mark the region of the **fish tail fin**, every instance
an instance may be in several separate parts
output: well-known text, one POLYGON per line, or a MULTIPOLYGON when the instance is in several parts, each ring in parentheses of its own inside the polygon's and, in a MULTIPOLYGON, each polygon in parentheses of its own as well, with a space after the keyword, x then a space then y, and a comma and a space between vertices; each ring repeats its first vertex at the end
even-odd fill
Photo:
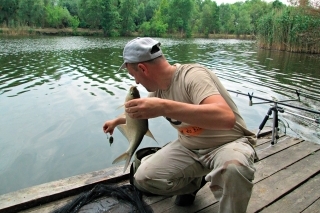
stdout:
POLYGON ((125 164, 123 173, 125 173, 126 170, 130 162, 131 157, 130 156, 127 152, 126 152, 122 154, 115 159, 112 163, 112 164, 117 163, 121 161, 127 160, 126 161, 126 163, 125 164))

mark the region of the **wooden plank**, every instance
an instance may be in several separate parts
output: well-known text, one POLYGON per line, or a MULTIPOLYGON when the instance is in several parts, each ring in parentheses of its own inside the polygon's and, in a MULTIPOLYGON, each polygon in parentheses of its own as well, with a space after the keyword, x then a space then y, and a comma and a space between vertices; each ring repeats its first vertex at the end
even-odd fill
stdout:
POLYGON ((252 195, 249 204, 247 212, 249 213, 258 211, 265 207, 269 205, 282 196, 286 194, 305 181, 320 171, 320 151, 314 154, 309 156, 279 172, 273 175, 268 178, 261 181, 254 185, 252 195))
POLYGON ((20 211, 26 209, 56 200, 77 194, 85 190, 91 189, 95 185, 98 183, 105 183, 116 182, 120 180, 128 178, 128 173, 123 174, 123 166, 116 166, 102 170, 84 174, 75 176, 68 178, 24 189, 13 192, 6 194, 0 196, 0 213, 5 212, 7 213, 20 211))
MULTIPOLYGON (((119 204, 119 201, 111 197, 101 197, 90 203, 80 208, 79 213, 90 212, 105 212, 101 210, 103 210, 114 208, 118 205, 123 205, 127 204, 123 202, 119 204)), ((41 205, 21 211, 21 213, 37 213, 52 212, 62 207, 71 202, 78 197, 84 193, 89 191, 83 191, 83 192, 76 195, 61 199, 41 205)), ((128 180, 124 180, 124 181, 119 182, 115 185, 119 186, 127 184, 129 184, 128 180)), ((125 212, 127 211, 122 211, 125 212)))
POLYGON ((169 199, 173 196, 162 196, 158 195, 160 196, 156 195, 143 195, 143 199, 146 204, 150 205, 154 203, 160 202, 167 199, 169 199))
POLYGON ((291 146, 299 143, 303 141, 302 139, 291 138, 287 136, 286 136, 282 138, 281 139, 277 144, 273 145, 269 144, 265 144, 256 148, 256 151, 259 158, 261 160, 267 157, 283 150, 291 146))
POLYGON ((212 205, 208 206, 203 209, 199 211, 196 211, 196 213, 219 213, 219 202, 216 203, 215 203, 212 205))
MULTIPOLYGON (((277 153, 275 155, 276 159, 274 161, 274 156, 264 159, 256 163, 257 169, 255 183, 263 179, 268 175, 274 174, 282 169, 287 167, 293 163, 303 158, 320 149, 320 145, 318 144, 308 142, 304 142, 297 144, 295 139, 293 144, 290 139, 286 139, 290 142, 281 143, 281 148, 277 149, 272 149, 272 151, 267 151, 270 156, 273 152, 277 153), (279 164, 278 160, 284 158, 279 164), (295 147, 290 145, 295 144, 295 147), (286 157, 290 155, 290 158, 286 157)), ((156 211, 161 209, 161 212, 195 212, 200 210, 217 202, 213 196, 208 186, 204 186, 198 193, 195 201, 193 206, 187 207, 178 207, 173 204, 175 197, 161 201, 150 206, 156 211)), ((215 204, 207 211, 215 211, 215 204)), ((274 146, 278 146, 278 144, 274 146)))
POLYGON ((271 139, 268 137, 264 138, 261 138, 257 140, 257 145, 255 147, 256 149, 263 144, 267 144, 265 143, 271 144, 271 139))
POLYGON ((73 199, 77 197, 79 195, 74 195, 76 196, 71 196, 67 198, 65 198, 55 201, 45 204, 41 205, 31 208, 24 210, 18 212, 22 213, 42 213, 53 212, 53 211, 62 207, 73 200, 73 199))
POLYGON ((305 157, 319 150, 320 150, 320 144, 313 143, 305 141, 290 147, 269 157, 259 161, 255 163, 256 172, 255 174, 255 178, 253 182, 256 183, 266 178, 287 167, 305 157))
MULTIPOLYGON (((123 167, 121 166, 72 177, 37 186, 0 196, 0 200, 9 201, 7 202, 0 202, 0 212, 15 212, 19 210, 46 203, 47 202, 59 199, 79 193, 85 190, 91 189, 96 183, 116 182, 120 180, 128 178, 128 172, 122 176, 123 167), (17 204, 18 205, 11 205, 8 209, 2 208, 9 202, 17 204), (108 170, 116 168, 113 173, 108 170)), ((290 139, 286 138, 285 140, 280 142, 274 146, 268 147, 270 144, 270 139, 259 139, 258 141, 263 140, 258 147, 260 151, 260 162, 256 163, 257 170, 255 182, 260 181, 273 174, 284 168, 298 160, 319 149, 320 145, 308 142, 300 142, 303 140, 290 139), (259 171, 263 172, 259 176, 259 171), (305 144, 312 144, 310 146, 305 144)), ((199 191, 194 204, 190 207, 178 207, 173 204, 175 197, 153 196, 155 197, 144 196, 144 200, 154 208, 155 212, 195 212, 200 211, 207 206, 212 207, 213 209, 217 208, 217 203, 207 185, 199 191)), ((62 200, 48 204, 51 209, 56 209, 60 203, 66 203, 68 199, 62 199, 62 200), (55 204, 55 208, 52 208, 55 204)), ((45 212, 43 208, 39 208, 38 212, 45 212)))
MULTIPOLYGON (((256 146, 256 148, 264 144, 268 144, 271 145, 271 140, 272 136, 268 135, 258 138, 256 146)), ((287 137, 289 137, 283 134, 282 134, 280 135, 279 136, 278 142, 279 141, 283 140, 282 139, 282 138, 287 137)))
POLYGON ((195 212, 200 210, 207 206, 211 205, 214 203, 218 202, 214 197, 212 193, 209 188, 209 183, 207 183, 204 187, 200 189, 192 206, 184 207, 176 206, 174 203, 176 196, 171 197, 156 203, 151 204, 152 209, 156 212, 169 213, 182 213, 195 212))
POLYGON ((300 213, 319 213, 320 207, 320 198, 316 201, 306 209, 300 213))
MULTIPOLYGON (((316 151, 320 150, 320 145, 313 143, 304 141, 304 142, 298 144, 273 155, 260 161, 254 164, 257 170, 255 174, 255 178, 253 182, 256 183, 286 168, 296 162, 308 156, 316 151)), ((207 207, 205 209, 199 212, 203 213, 212 212, 216 212, 218 207, 216 206, 219 204, 215 204, 207 207)))
MULTIPOLYGON (((317 177, 312 178, 306 183, 301 186, 295 190, 293 192, 282 198, 275 203, 262 210, 261 213, 278 212, 282 212, 299 213, 301 212, 317 200, 320 196, 320 175, 315 176, 317 177)), ((320 213, 320 209, 318 209, 319 211, 320 213)))
MULTIPOLYGON (((266 136, 267 135, 271 134, 272 132, 272 128, 270 127, 264 127, 260 132, 258 136, 258 140, 259 139, 266 136)), ((258 134, 256 133, 260 130, 256 129, 251 131, 256 134, 258 134)))

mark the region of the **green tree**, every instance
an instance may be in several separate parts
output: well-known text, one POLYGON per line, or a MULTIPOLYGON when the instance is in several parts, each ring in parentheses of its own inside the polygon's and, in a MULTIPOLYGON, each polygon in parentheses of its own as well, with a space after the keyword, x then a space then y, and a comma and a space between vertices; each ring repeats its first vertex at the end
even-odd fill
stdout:
POLYGON ((120 35, 127 36, 131 34, 136 28, 135 22, 138 12, 136 8, 137 8, 137 1, 135 0, 122 0, 119 14, 121 18, 120 27, 120 35))
POLYGON ((227 34, 230 33, 234 33, 235 31, 235 24, 234 26, 235 18, 235 14, 234 14, 232 9, 230 5, 231 4, 221 4, 219 8, 219 17, 221 25, 220 26, 220 32, 223 33, 227 34))
POLYGON ((119 28, 120 17, 118 11, 116 10, 117 8, 117 2, 116 2, 113 0, 103 0, 102 5, 102 19, 101 24, 103 31, 106 36, 118 36, 119 34, 117 30, 118 26, 119 28))
POLYGON ((0 0, 0 23, 5 22, 6 26, 10 26, 9 25, 10 22, 14 22, 15 16, 16 16, 16 12, 18 8, 18 1, 16 0, 0 0))
POLYGON ((195 9, 194 2, 194 0, 171 0, 169 3, 169 16, 170 18, 168 23, 169 29, 173 32, 180 32, 182 36, 185 33, 186 36, 189 37, 191 36, 191 22, 193 17, 193 13, 195 9))
POLYGON ((202 5, 201 22, 201 32, 208 36, 210 32, 211 33, 214 33, 219 32, 220 24, 218 7, 216 3, 209 0, 205 0, 202 5))
POLYGON ((138 15, 137 13, 135 24, 136 22, 136 26, 140 26, 142 23, 146 21, 145 8, 144 4, 142 3, 141 2, 138 8, 138 15))
MULTIPOLYGON (((246 1, 243 5, 242 10, 249 12, 251 19, 251 24, 252 28, 251 33, 255 35, 257 34, 257 29, 258 21, 261 17, 270 12, 271 8, 270 4, 268 4, 264 1, 260 0, 249 0, 251 1, 246 1)), ((274 2, 278 2, 283 5, 282 3, 277 0, 274 2)))
POLYGON ((167 21, 168 23, 168 11, 169 5, 167 0, 162 0, 158 8, 155 12, 154 15, 150 21, 151 22, 143 23, 143 24, 139 29, 139 31, 151 36, 161 36, 165 33, 167 32, 168 26, 167 21))
POLYGON ((85 23, 82 25, 87 26, 88 26, 91 28, 96 29, 101 28, 101 24, 102 16, 103 12, 105 12, 103 6, 103 0, 79 0, 78 6, 79 10, 78 9, 79 18, 85 23))
POLYGON ((45 9, 44 2, 43 0, 20 0, 18 6, 19 7, 18 12, 18 17, 20 21, 23 25, 34 27, 39 27, 44 26, 45 9))
POLYGON ((46 19, 47 27, 59 28, 71 26, 72 17, 67 9, 60 6, 55 6, 49 5, 47 6, 46 7, 46 14, 47 12, 46 19))
POLYGON ((59 6, 67 8, 67 9, 69 12, 71 16, 78 16, 78 8, 77 6, 78 0, 59 0, 58 5, 59 6))
POLYGON ((201 0, 194 0, 194 9, 193 14, 190 20, 190 25, 193 33, 200 33, 201 31, 201 20, 202 22, 201 17, 201 10, 200 12, 201 4, 201 0))
POLYGON ((240 9, 238 18, 236 22, 235 29, 237 35, 246 34, 250 34, 252 32, 253 28, 252 24, 251 23, 251 19, 250 15, 248 11, 244 9, 240 9))
POLYGON ((152 0, 148 1, 145 7, 145 9, 146 21, 150 21, 152 17, 153 17, 156 10, 159 6, 160 2, 159 0, 152 0))

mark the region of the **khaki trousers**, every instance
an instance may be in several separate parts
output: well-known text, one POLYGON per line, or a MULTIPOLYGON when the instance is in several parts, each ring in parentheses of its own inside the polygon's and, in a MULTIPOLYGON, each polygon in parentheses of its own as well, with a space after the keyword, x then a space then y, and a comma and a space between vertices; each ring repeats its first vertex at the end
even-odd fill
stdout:
POLYGON ((202 177, 205 176, 206 181, 210 182, 210 189, 215 197, 220 202, 219 213, 245 213, 251 194, 253 185, 252 182, 255 170, 254 163, 255 151, 248 143, 247 138, 241 138, 237 140, 226 144, 216 149, 208 149, 190 150, 181 145, 178 140, 168 144, 154 154, 146 156, 141 160, 141 164, 134 175, 134 184, 139 190, 155 194, 168 196, 186 194, 192 193, 200 188, 202 177))

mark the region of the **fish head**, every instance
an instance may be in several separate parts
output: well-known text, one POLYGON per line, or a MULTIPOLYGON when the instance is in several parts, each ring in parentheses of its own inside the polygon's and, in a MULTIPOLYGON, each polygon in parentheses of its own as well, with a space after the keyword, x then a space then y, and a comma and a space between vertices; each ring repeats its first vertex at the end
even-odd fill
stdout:
POLYGON ((137 86, 131 86, 127 95, 126 101, 132 100, 133 99, 140 98, 140 94, 137 88, 137 86))

